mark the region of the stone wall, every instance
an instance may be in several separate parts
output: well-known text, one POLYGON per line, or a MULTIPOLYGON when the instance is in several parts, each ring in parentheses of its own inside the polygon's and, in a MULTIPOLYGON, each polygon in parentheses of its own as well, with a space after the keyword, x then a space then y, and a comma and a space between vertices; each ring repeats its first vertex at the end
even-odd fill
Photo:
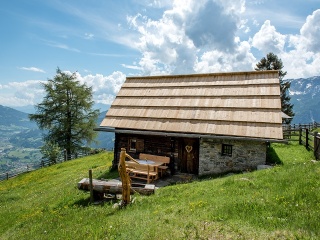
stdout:
POLYGON ((266 160, 266 142, 246 141, 231 140, 219 139, 203 139, 203 137, 200 141, 199 166, 199 176, 204 175, 217 174, 229 172, 235 172, 247 170, 252 169, 256 169, 257 165, 265 164, 266 160), (225 156, 221 154, 222 148, 222 144, 227 144, 232 145, 232 156, 225 156))

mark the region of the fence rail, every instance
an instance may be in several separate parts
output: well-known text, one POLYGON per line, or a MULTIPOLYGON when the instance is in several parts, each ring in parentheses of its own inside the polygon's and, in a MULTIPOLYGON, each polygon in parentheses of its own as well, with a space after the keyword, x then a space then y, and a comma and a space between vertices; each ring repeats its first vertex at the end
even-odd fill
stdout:
POLYGON ((71 160, 94 154, 95 154, 101 151, 102 150, 95 150, 93 151, 83 151, 72 154, 67 155, 64 151, 62 151, 58 158, 54 161, 50 161, 49 159, 43 159, 37 163, 29 164, 25 166, 24 167, 16 168, 12 170, 1 173, 0 174, 0 181, 6 180, 24 173, 39 169, 45 167, 71 160))
POLYGON ((316 122, 312 122, 314 123, 305 124, 283 125, 283 134, 284 138, 289 140, 290 141, 299 141, 299 145, 303 145, 309 150, 313 150, 315 158, 318 160, 320 157, 320 136, 318 132, 317 131, 311 132, 314 130, 320 127, 320 124, 316 122))

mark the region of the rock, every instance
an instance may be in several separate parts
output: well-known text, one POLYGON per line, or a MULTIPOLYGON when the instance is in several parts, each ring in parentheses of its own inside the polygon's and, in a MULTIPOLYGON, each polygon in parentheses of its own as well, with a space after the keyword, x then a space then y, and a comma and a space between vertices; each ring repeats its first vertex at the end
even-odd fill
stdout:
POLYGON ((257 170, 269 169, 273 167, 269 165, 258 165, 257 168, 257 170))
POLYGON ((121 206, 117 203, 115 203, 112 208, 117 209, 121 208, 119 207, 121 206))
POLYGON ((244 181, 252 181, 250 179, 246 178, 242 177, 244 178, 240 178, 239 180, 244 181))

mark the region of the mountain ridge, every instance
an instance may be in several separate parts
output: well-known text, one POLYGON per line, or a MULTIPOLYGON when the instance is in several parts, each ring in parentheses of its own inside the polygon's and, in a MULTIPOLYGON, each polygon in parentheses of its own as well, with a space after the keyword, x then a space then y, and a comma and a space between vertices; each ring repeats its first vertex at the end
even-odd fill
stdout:
POLYGON ((27 113, 22 112, 13 108, 0 105, 0 125, 6 126, 10 126, 12 125, 29 128, 37 128, 37 125, 33 122, 30 121, 27 113))
POLYGON ((294 105, 293 108, 295 115, 292 122, 296 124, 301 123, 320 122, 320 113, 319 109, 320 103, 320 76, 314 76, 309 78, 287 79, 291 84, 289 92, 289 96, 292 98, 290 102, 294 105))

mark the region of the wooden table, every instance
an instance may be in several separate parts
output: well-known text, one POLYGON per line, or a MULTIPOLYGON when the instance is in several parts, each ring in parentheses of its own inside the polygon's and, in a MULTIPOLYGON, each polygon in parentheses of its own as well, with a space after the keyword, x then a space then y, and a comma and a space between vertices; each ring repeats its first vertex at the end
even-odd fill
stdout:
POLYGON ((162 162, 150 160, 146 159, 147 160, 137 159, 136 160, 137 162, 141 164, 153 166, 155 167, 155 171, 158 172, 159 172, 158 168, 163 165, 165 164, 162 162))

